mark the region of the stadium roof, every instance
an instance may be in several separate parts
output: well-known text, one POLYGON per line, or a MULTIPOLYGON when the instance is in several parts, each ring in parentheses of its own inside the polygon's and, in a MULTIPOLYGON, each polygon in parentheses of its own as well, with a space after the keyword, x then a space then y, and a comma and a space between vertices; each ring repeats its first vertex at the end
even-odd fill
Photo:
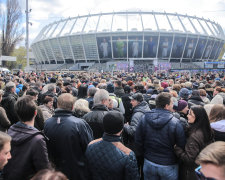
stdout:
POLYGON ((33 43, 46 39, 56 38, 63 36, 68 36, 78 34, 108 33, 127 32, 144 32, 175 33, 196 34, 215 37, 221 39, 225 39, 225 36, 222 27, 217 23, 208 19, 192 16, 174 13, 158 12, 126 11, 124 12, 113 12, 107 13, 91 14, 82 16, 72 17, 74 18, 69 17, 69 18, 54 22, 44 27, 36 38, 33 43))

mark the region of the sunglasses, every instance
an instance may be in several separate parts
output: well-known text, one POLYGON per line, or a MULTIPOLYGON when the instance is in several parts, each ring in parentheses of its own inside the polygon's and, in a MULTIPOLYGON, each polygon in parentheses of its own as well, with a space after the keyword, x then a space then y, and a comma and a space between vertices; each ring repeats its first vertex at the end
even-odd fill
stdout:
POLYGON ((201 170, 201 166, 199 166, 199 167, 195 169, 196 176, 198 177, 198 180, 217 180, 214 178, 209 178, 205 177, 205 175, 199 170, 201 170))

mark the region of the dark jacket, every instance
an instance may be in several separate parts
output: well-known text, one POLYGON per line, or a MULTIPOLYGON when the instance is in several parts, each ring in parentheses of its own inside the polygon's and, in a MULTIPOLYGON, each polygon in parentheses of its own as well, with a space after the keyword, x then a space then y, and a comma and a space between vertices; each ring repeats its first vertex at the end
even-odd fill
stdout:
POLYGON ((144 114, 146 112, 150 111, 150 109, 147 103, 148 102, 143 101, 142 102, 133 108, 133 112, 130 124, 125 124, 124 126, 124 130, 126 133, 134 138, 135 132, 138 124, 141 118, 144 114))
POLYGON ((173 165, 177 163, 177 159, 174 152, 174 144, 178 145, 183 148, 185 144, 185 136, 184 131, 181 124, 178 119, 174 117, 170 111, 163 109, 153 109, 152 111, 145 113, 138 125, 136 131, 135 140, 137 149, 139 153, 143 155, 148 160, 157 164, 164 165, 173 165))
POLYGON ((44 118, 43 113, 40 107, 37 107, 37 114, 35 118, 35 120, 34 127, 41 131, 43 130, 44 126, 44 118))
POLYGON ((137 165, 136 159, 134 153, 120 142, 120 137, 118 136, 104 134, 102 138, 92 141, 89 145, 86 152, 87 161, 88 161, 89 176, 88 180, 138 180, 139 178, 138 170, 137 165))
POLYGON ((93 106, 92 111, 83 116, 83 119, 88 123, 91 128, 93 132, 94 139, 100 138, 102 137, 104 132, 103 127, 103 118, 106 113, 108 113, 109 110, 108 109, 105 105, 101 104, 97 104, 93 106))
POLYGON ((5 132, 7 131, 11 124, 6 114, 6 112, 4 108, 0 107, 0 131, 5 132))
POLYGON ((83 116, 88 113, 88 112, 77 109, 75 109, 73 113, 74 116, 78 118, 82 118, 83 120, 83 116))
POLYGON ((188 106, 189 108, 194 105, 199 105, 204 106, 205 104, 203 101, 200 96, 193 96, 189 98, 188 102, 188 106))
POLYGON ((184 113, 180 112, 176 112, 172 114, 176 117, 176 118, 180 120, 180 122, 182 125, 184 130, 186 130, 186 129, 188 126, 188 120, 184 117, 186 117, 184 113))
POLYGON ((132 114, 132 104, 130 103, 131 101, 129 97, 132 95, 129 94, 125 94, 121 97, 124 107, 125 111, 124 118, 125 116, 125 121, 128 122, 132 121, 131 120, 132 114))
POLYGON ((57 109, 53 117, 45 121, 44 131, 46 135, 49 139, 48 144, 49 156, 51 161, 55 164, 56 168, 64 173, 69 179, 74 180, 78 179, 80 180, 85 179, 84 174, 85 176, 85 161, 84 154, 86 150, 87 145, 92 139, 92 132, 88 124, 84 120, 77 118, 72 115, 72 111, 69 111, 61 109, 57 109))
POLYGON ((93 101, 93 97, 89 97, 84 100, 87 100, 89 105, 89 109, 92 109, 94 102, 93 101))
POLYGON ((180 177, 182 177, 182 180, 197 180, 197 178, 195 174, 195 169, 199 165, 195 164, 195 160, 198 155, 204 147, 205 147, 213 141, 213 140, 209 142, 204 142, 204 139, 203 132, 199 129, 195 131, 193 131, 190 129, 188 133, 189 134, 188 136, 186 145, 184 150, 177 145, 175 148, 175 152, 177 156, 181 162, 180 169, 180 177))
POLYGON ((18 116, 16 115, 14 106, 18 98, 17 94, 9 92, 5 92, 5 93, 2 98, 2 102, 1 103, 3 108, 5 109, 7 116, 11 123, 12 124, 16 123, 18 120, 18 116))
POLYGON ((9 128, 8 133, 12 138, 11 145, 11 153, 12 157, 9 161, 8 164, 4 167, 3 174, 4 179, 9 180, 24 180, 29 179, 40 170, 43 169, 48 168, 49 165, 47 149, 46 144, 46 140, 43 134, 35 128, 33 127, 28 126, 20 122, 18 122, 9 128))
POLYGON ((216 122, 211 123, 211 128, 213 129, 215 138, 215 141, 225 141, 225 120, 221 120, 216 122))
POLYGON ((123 88, 121 87, 115 87, 114 90, 114 94, 118 97, 122 97, 125 93, 123 88))

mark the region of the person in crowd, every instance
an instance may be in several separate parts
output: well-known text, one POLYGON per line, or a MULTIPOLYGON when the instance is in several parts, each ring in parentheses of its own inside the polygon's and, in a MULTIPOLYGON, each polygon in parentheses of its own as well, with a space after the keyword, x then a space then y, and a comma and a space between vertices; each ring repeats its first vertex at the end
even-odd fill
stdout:
POLYGON ((216 86, 214 89, 213 93, 213 97, 214 97, 221 92, 222 92, 222 88, 220 86, 216 86))
POLYGON ((210 103, 211 104, 209 104, 204 105, 204 107, 206 111, 208 116, 209 116, 210 112, 212 108, 215 104, 222 104, 223 106, 223 97, 218 94, 219 95, 217 95, 214 97, 213 98, 210 103))
MULTIPOLYGON (((35 122, 34 127, 41 131, 43 130, 44 126, 44 118, 43 113, 40 107, 37 106, 37 113, 36 117, 35 118, 35 122)), ((31 88, 27 91, 26 95, 27 95, 31 96, 34 101, 36 104, 37 105, 38 93, 38 91, 34 90, 36 89, 31 88)))
MULTIPOLYGON (((116 100, 117 102, 117 106, 114 108, 118 108, 121 113, 125 114, 125 109, 121 98, 116 96, 114 93, 114 85, 112 83, 108 83, 110 84, 107 84, 107 91, 109 92, 109 96, 112 100, 116 100)), ((114 104, 115 106, 115 103, 114 104)))
POLYGON ((131 101, 129 97, 131 96, 131 89, 129 85, 127 85, 124 87, 124 91, 125 93, 121 98, 124 106, 125 112, 124 116, 125 118, 125 122, 130 122, 132 115, 132 104, 129 102, 131 101))
POLYGON ((43 133, 38 130, 34 127, 34 121, 37 114, 37 107, 33 99, 29 96, 24 96, 17 101, 15 105, 15 113, 17 113, 20 121, 13 125, 9 128, 8 133, 12 138, 11 151, 12 157, 4 168, 2 174, 4 179, 11 180, 24 180, 29 179, 36 173, 40 170, 44 169, 49 167, 49 163, 47 150, 46 143, 46 139, 43 133))
POLYGON ((146 101, 144 101, 143 95, 140 93, 136 93, 130 97, 132 106, 133 107, 133 111, 130 123, 126 123, 124 126, 124 131, 127 135, 128 134, 128 145, 134 152, 134 138, 137 126, 141 118, 146 112, 150 111, 150 109, 146 101))
POLYGON ((109 93, 104 89, 100 89, 95 93, 94 98, 94 105, 91 112, 90 112, 83 116, 83 118, 90 126, 93 132, 94 139, 101 138, 104 132, 103 127, 103 119, 104 115, 108 113, 108 107, 107 109, 109 102, 109 93))
POLYGON ((77 98, 79 99, 82 98, 83 99, 87 98, 87 94, 88 88, 87 84, 81 84, 78 88, 78 94, 77 98))
POLYGON ((18 95, 21 90, 22 92, 23 85, 18 77, 14 80, 14 82, 16 86, 16 94, 18 95))
POLYGON ((200 96, 204 103, 205 104, 209 104, 210 102, 211 101, 207 98, 207 94, 205 90, 203 89, 199 89, 200 96))
POLYGON ((180 120, 184 129, 185 130, 188 126, 187 115, 189 110, 188 105, 188 103, 184 100, 180 100, 177 102, 177 106, 174 105, 174 110, 176 111, 175 116, 177 118, 180 120))
POLYGON ((196 158, 203 148, 209 144, 213 142, 214 139, 212 130, 210 126, 209 120, 207 114, 203 106, 197 105, 192 105, 190 109, 188 116, 188 122, 190 126, 187 131, 187 142, 184 149, 178 145, 175 146, 175 152, 182 164, 180 168, 180 177, 184 180, 193 180, 197 179, 195 175, 195 169, 197 166, 195 163, 196 158))
POLYGON ((49 139, 48 144, 48 148, 50 160, 54 163, 56 169, 61 171, 70 179, 78 179, 80 180, 85 179, 86 172, 85 167, 85 159, 84 154, 86 150, 87 145, 92 139, 92 130, 86 122, 79 118, 73 116, 73 110, 75 99, 72 95, 68 93, 64 93, 58 97, 58 109, 55 110, 55 113, 52 118, 46 120, 44 128, 44 132, 49 139))
POLYGON ((183 88, 179 91, 179 95, 180 99, 182 99, 186 101, 188 101, 189 97, 189 90, 187 88, 183 88))
POLYGON ((14 83, 11 81, 7 83, 5 88, 5 92, 3 96, 2 97, 1 106, 2 104, 2 106, 5 110, 8 118, 11 124, 13 124, 17 122, 18 120, 17 114, 15 112, 14 106, 18 98, 17 94, 15 92, 16 88, 15 83, 14 83))
POLYGON ((47 88, 47 92, 43 93, 42 94, 41 98, 42 98, 41 102, 43 102, 41 103, 42 105, 44 100, 45 98, 47 96, 53 97, 53 106, 55 110, 57 107, 57 100, 56 89, 56 85, 54 84, 48 84, 47 88))
POLYGON ((88 101, 89 105, 89 109, 92 109, 94 103, 93 100, 94 96, 97 91, 97 89, 93 86, 94 87, 89 87, 88 90, 88 97, 85 99, 88 101))
POLYGON ((27 83, 23 85, 22 90, 19 91, 18 96, 21 97, 24 95, 26 95, 27 90, 29 89, 29 85, 27 83))
POLYGON ((212 108, 209 115, 209 119, 211 123, 211 125, 210 123, 212 130, 213 128, 215 139, 215 141, 225 141, 225 109, 224 105, 220 104, 215 104, 212 108))
POLYGON ((168 92, 164 92, 159 94, 156 98, 156 108, 146 113, 141 119, 137 127, 135 137, 135 141, 138 154, 143 155, 144 157, 144 165, 143 169, 144 173, 144 180, 156 180, 161 179, 174 180, 178 180, 178 168, 177 159, 174 153, 174 146, 176 145, 184 148, 185 142, 185 136, 183 128, 181 124, 178 119, 173 116, 173 104, 172 97, 168 92))
POLYGON ((123 87, 122 86, 122 82, 120 80, 116 80, 114 83, 114 88, 115 86, 114 90, 114 94, 118 97, 121 98, 125 93, 123 87))
POLYGON ((43 114, 44 122, 48 119, 52 117, 54 114, 53 102, 53 98, 49 96, 46 96, 43 102, 43 105, 40 105, 39 107, 41 110, 43 114))
POLYGON ((199 180, 203 179, 206 180, 225 180, 225 160, 224 162, 225 156, 224 150, 225 148, 225 142, 219 141, 217 141, 207 146, 201 151, 196 160, 196 163, 200 165, 195 171, 197 176, 199 180))
POLYGON ((8 162, 9 159, 11 159, 11 152, 10 154, 11 148, 11 138, 12 140, 11 136, 10 136, 7 134, 3 132, 0 132, 0 172, 8 162))
POLYGON ((200 92, 197 90, 193 90, 192 93, 191 97, 188 99, 188 106, 189 108, 194 105, 199 105, 204 106, 205 104, 200 96, 200 92))
POLYGON ((68 180, 68 178, 61 172, 53 170, 48 169, 44 169, 44 170, 39 171, 35 176, 30 179, 32 180, 68 180))
MULTIPOLYGON (((8 132, 7 131, 11 124, 6 114, 6 112, 4 108, 2 107, 0 107, 0 131, 4 132, 8 132)), ((0 102, 1 104, 3 93, 4 95, 4 91, 2 90, 0 90, 0 102)))
POLYGON ((105 179, 122 180, 126 179, 133 180, 138 180, 139 178, 137 164, 135 156, 133 152, 121 143, 121 134, 123 130, 124 123, 124 119, 123 115, 119 112, 113 111, 115 112, 110 112, 105 115, 103 119, 103 123, 104 133, 103 137, 95 140, 89 143, 88 147, 85 154, 86 154, 89 173, 89 177, 88 179, 92 180, 105 179))
POLYGON ((78 118, 83 118, 84 115, 90 112, 89 106, 88 105, 88 101, 84 99, 79 99, 75 102, 74 107, 74 111, 73 115, 78 118))
MULTIPOLYGON (((136 129, 141 118, 146 112, 150 111, 149 105, 147 103, 144 99, 143 95, 140 93, 136 93, 130 97, 132 106, 133 107, 133 111, 130 123, 126 123, 124 126, 124 131, 126 135, 127 133, 128 139, 127 146, 132 149, 135 153, 138 161, 138 168, 139 166, 142 170, 143 162, 143 157, 138 155, 135 148, 135 142, 134 140, 136 129)), ((143 172, 141 172, 141 176, 143 177, 143 172)))

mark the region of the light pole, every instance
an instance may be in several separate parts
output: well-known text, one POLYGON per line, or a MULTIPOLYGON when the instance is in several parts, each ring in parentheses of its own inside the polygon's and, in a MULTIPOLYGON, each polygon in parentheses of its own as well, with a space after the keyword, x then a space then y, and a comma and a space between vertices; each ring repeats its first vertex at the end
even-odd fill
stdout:
POLYGON ((30 14, 31 10, 32 9, 28 10, 28 0, 26 0, 26 12, 25 10, 26 16, 26 44, 25 42, 26 48, 26 53, 27 65, 25 69, 28 73, 30 71, 29 56, 29 23, 30 25, 29 18, 29 12, 30 14))

